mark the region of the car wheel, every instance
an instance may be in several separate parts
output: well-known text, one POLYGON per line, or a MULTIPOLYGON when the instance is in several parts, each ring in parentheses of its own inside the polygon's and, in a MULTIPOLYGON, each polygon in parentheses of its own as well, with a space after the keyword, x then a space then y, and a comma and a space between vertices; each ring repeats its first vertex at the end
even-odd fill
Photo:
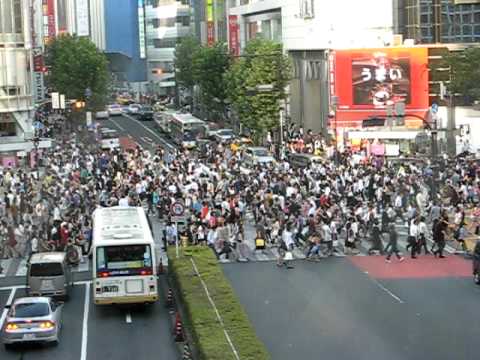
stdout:
POLYGON ((480 285, 480 275, 477 273, 475 273, 474 276, 474 280, 475 284, 480 285))

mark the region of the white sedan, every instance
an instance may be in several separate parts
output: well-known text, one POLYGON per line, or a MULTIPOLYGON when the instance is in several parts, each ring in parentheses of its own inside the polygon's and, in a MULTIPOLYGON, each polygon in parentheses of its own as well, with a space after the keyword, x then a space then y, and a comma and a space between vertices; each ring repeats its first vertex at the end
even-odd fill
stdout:
POLYGON ((107 110, 110 116, 121 116, 122 114, 122 108, 120 105, 116 104, 113 104, 108 106, 107 110))

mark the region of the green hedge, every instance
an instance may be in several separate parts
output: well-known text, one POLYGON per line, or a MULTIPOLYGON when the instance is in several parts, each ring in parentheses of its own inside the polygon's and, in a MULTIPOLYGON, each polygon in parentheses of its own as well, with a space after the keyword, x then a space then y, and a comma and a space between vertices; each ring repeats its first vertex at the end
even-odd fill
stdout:
POLYGON ((224 323, 226 329, 241 360, 262 360, 271 359, 264 346, 257 337, 255 331, 250 323, 229 282, 226 278, 211 249, 204 247, 192 247, 181 250, 181 256, 176 260, 174 248, 169 251, 169 272, 180 295, 187 317, 183 325, 190 329, 196 347, 202 360, 236 360, 224 334, 223 330, 209 301, 199 278, 196 276, 190 259, 193 258, 200 274, 206 285, 224 323))

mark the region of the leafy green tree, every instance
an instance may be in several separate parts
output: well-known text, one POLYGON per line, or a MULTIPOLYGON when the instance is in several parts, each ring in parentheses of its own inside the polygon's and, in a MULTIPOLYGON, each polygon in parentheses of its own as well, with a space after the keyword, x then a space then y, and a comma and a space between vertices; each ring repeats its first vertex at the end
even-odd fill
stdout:
POLYGON ((200 89, 200 99, 201 105, 211 114, 219 116, 223 113, 225 108, 226 92, 225 75, 229 68, 230 64, 230 59, 226 44, 221 43, 217 43, 210 47, 202 47, 194 54, 193 65, 194 80, 200 89))
POLYGON ((289 58, 283 54, 281 44, 263 39, 259 39, 248 42, 243 55, 237 59, 230 69, 226 76, 227 89, 228 97, 242 124, 253 131, 257 140, 264 136, 269 131, 279 128, 281 102, 286 96, 285 88, 291 77, 291 64, 289 58))
POLYGON ((175 57, 174 61, 176 69, 176 80, 179 85, 184 87, 188 89, 193 93, 193 87, 195 84, 193 69, 193 60, 196 54, 200 48, 200 44, 197 38, 193 36, 189 36, 182 39, 177 45, 175 49, 175 57))
POLYGON ((446 86, 450 93, 457 94, 461 94, 471 102, 480 99, 480 48, 469 48, 459 52, 452 52, 448 54, 445 59, 446 65, 450 67, 450 83, 446 86))
POLYGON ((68 35, 61 35, 56 38, 47 46, 46 53, 46 64, 49 68, 49 74, 47 78, 48 85, 56 91, 66 95, 68 99, 86 100, 86 89, 90 89, 91 95, 87 102, 90 109, 97 109, 104 106, 107 97, 109 78, 108 65, 108 61, 105 55, 96 48, 95 44, 87 38, 68 35))

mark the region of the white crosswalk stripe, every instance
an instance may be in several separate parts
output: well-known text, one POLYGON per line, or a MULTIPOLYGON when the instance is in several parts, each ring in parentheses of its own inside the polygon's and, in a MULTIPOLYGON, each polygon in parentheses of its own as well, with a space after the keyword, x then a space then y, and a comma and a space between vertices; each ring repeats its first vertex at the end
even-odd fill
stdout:
POLYGON ((25 276, 27 273, 27 259, 21 259, 21 260, 18 266, 16 271, 15 276, 25 276))
POLYGON ((12 261, 12 259, 1 259, 0 262, 0 267, 2 270, 0 274, 0 278, 5 277, 8 269, 9 269, 10 264, 12 261))

